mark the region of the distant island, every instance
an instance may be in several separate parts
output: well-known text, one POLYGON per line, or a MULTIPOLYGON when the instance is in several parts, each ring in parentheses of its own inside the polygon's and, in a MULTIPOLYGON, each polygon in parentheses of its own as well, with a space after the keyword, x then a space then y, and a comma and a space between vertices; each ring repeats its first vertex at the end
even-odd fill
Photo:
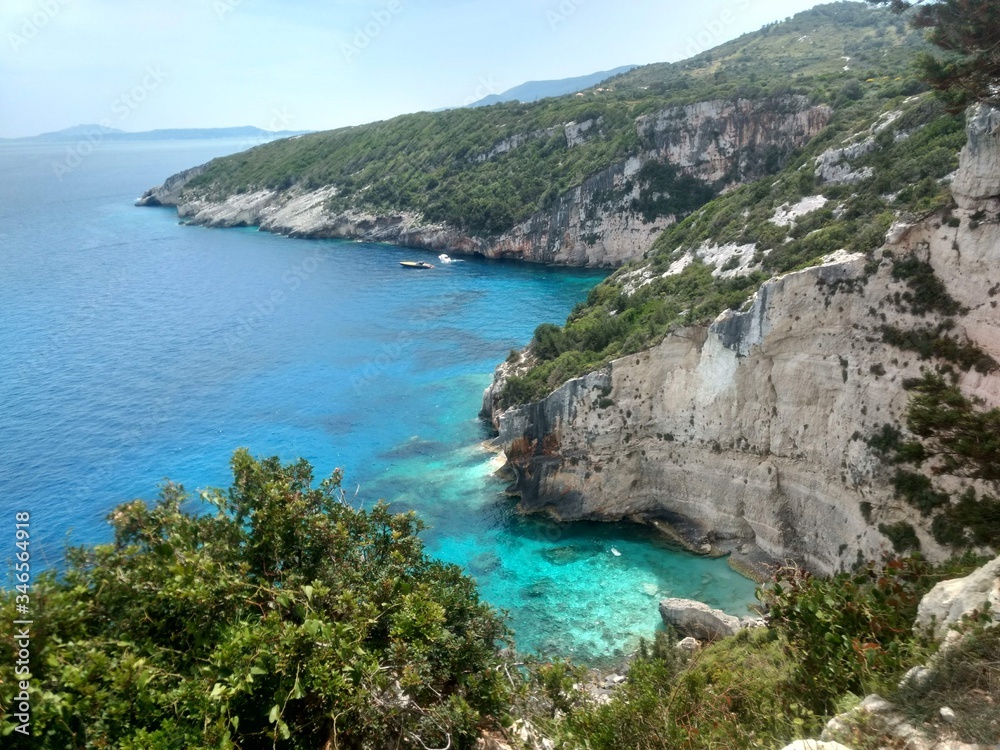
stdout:
POLYGON ((634 65, 625 65, 606 71, 601 71, 587 75, 555 80, 531 81, 519 85, 498 94, 491 94, 468 105, 470 107, 481 107, 506 102, 530 103, 544 98, 562 96, 584 91, 618 75, 629 72, 640 66, 634 65))
POLYGON ((129 132, 115 128, 106 127, 96 123, 78 125, 60 130, 27 137, 0 139, 0 142, 50 142, 73 141, 83 138, 99 137, 103 140, 132 141, 220 139, 229 138, 260 138, 272 140, 306 134, 313 131, 271 131, 253 126, 246 126, 211 128, 157 129, 139 132, 129 132))

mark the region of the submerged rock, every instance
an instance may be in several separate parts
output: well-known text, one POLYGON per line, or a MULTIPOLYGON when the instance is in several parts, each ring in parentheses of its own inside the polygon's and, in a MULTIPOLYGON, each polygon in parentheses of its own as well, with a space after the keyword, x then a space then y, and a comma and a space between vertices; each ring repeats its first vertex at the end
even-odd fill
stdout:
POLYGON ((538 553, 549 563, 555 565, 565 565, 574 563, 593 556, 597 554, 599 550, 591 546, 575 544, 561 546, 543 549, 538 553))
POLYGON ((502 562, 499 556, 493 552, 484 552, 475 556, 469 561, 468 568, 471 573, 476 576, 481 576, 489 574, 501 567, 502 562))

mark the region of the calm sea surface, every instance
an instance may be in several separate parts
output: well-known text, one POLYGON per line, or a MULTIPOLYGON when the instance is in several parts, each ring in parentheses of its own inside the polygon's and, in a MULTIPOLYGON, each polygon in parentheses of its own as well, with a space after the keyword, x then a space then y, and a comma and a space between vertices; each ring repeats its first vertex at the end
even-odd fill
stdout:
POLYGON ((0 145, 0 519, 30 510, 36 555, 57 566, 65 545, 109 540, 105 516, 117 502, 138 497, 153 499, 165 477, 194 489, 229 485, 228 460, 236 446, 289 460, 305 456, 321 477, 342 466, 347 487, 367 503, 379 498, 418 511, 431 527, 424 535, 431 554, 466 567, 480 582, 485 599, 510 612, 519 648, 595 661, 621 654, 658 626, 657 599, 666 595, 693 597, 740 614, 753 599, 753 586, 719 562, 683 555, 635 526, 555 523, 516 516, 479 443, 488 435, 476 416, 493 367, 544 321, 561 321, 603 276, 590 272, 470 259, 424 272, 403 271, 397 261, 434 256, 398 247, 339 241, 296 241, 250 230, 216 230, 180 226, 173 210, 133 208, 137 195, 176 171, 253 144, 235 141, 101 144, 72 171, 58 180, 52 162, 65 162, 66 145, 0 145))

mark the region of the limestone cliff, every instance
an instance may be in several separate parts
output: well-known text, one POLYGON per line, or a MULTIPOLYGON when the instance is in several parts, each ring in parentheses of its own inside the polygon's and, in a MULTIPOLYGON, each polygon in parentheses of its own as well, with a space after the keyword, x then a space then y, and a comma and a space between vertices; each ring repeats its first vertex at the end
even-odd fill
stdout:
MULTIPOLYGON (((828 572, 891 548, 877 528, 879 522, 911 521, 916 527, 926 553, 940 552, 915 511, 894 499, 886 468, 863 440, 885 423, 899 423, 908 398, 900 383, 931 363, 883 342, 882 327, 887 319, 903 327, 937 322, 900 309, 899 298, 907 289, 892 273, 894 260, 910 256, 929 262, 951 295, 965 308, 952 333, 1000 360, 1000 225, 997 220, 997 159, 1000 154, 997 113, 979 109, 968 118, 968 140, 954 184, 959 206, 948 223, 938 214, 912 224, 897 224, 874 258, 837 252, 818 265, 765 282, 743 312, 725 312, 709 326, 679 328, 651 349, 613 361, 601 370, 566 383, 544 400, 500 412, 494 399, 509 364, 485 396, 484 411, 493 421, 512 468, 524 511, 545 510, 563 519, 662 518, 699 529, 701 540, 747 551, 761 550, 775 558, 793 557, 817 571, 828 572)), ((992 405, 1000 404, 1000 374, 962 373, 961 387, 992 405)))
MULTIPOLYGON (((448 225, 425 222, 419 214, 405 211, 378 213, 363 210, 333 211, 327 205, 335 190, 331 187, 309 190, 294 186, 285 190, 262 189, 214 199, 186 185, 203 171, 203 166, 171 177, 161 186, 145 192, 138 205, 176 206, 180 217, 190 223, 215 227, 256 226, 265 231, 305 238, 346 238, 393 243, 417 248, 575 266, 615 267, 632 258, 640 257, 674 216, 663 216, 648 221, 631 207, 634 199, 641 198, 644 188, 636 176, 645 163, 668 161, 720 189, 754 179, 780 167, 791 153, 819 132, 828 122, 832 111, 825 105, 812 106, 805 96, 788 96, 780 99, 708 101, 637 118, 635 126, 642 147, 637 154, 589 176, 582 184, 557 198, 552 206, 497 236, 475 236, 448 225)), ((561 131, 569 148, 600 132, 600 120, 566 123, 561 131)), ((507 138, 488 152, 473 157, 474 162, 494 159, 550 131, 507 138)))

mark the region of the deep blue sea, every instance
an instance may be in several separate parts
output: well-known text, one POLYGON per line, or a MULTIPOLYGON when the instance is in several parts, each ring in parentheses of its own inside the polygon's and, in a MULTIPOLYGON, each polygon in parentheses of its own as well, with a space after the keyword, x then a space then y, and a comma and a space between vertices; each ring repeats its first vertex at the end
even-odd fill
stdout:
POLYGON ((236 446, 289 460, 305 456, 321 477, 342 466, 350 493, 368 504, 384 497, 400 509, 415 508, 430 526, 424 535, 431 554, 466 567, 479 581, 485 599, 509 612, 519 649, 594 662, 617 657, 658 626, 657 600, 666 595, 693 597, 741 614, 753 599, 753 585, 720 562, 688 556, 634 525, 564 524, 516 515, 481 443, 489 434, 476 415, 494 366, 544 321, 560 322, 601 278, 601 273, 471 259, 418 272, 402 270, 397 261, 435 257, 421 251, 355 242, 290 240, 249 229, 219 230, 180 226, 174 210, 134 208, 137 195, 177 171, 253 144, 235 141, 100 144, 61 180, 52 165, 66 159, 66 145, 0 145, 0 519, 30 510, 35 557, 57 567, 65 545, 110 540, 105 516, 116 503, 137 497, 153 499, 165 477, 193 489, 229 484, 228 460, 236 446))

